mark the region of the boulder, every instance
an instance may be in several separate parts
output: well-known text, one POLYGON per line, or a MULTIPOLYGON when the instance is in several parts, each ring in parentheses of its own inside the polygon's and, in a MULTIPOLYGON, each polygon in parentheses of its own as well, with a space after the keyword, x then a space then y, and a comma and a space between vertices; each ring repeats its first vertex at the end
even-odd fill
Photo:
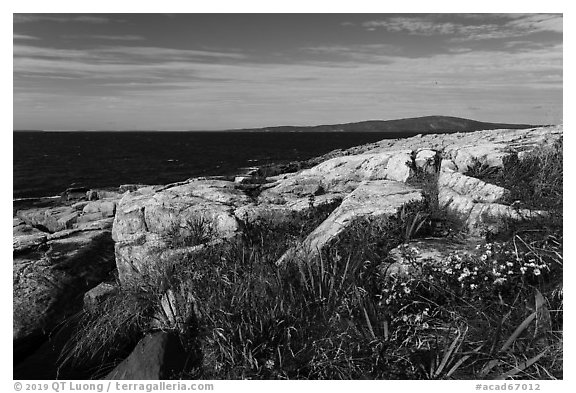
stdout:
POLYGON ((47 233, 41 231, 26 224, 21 220, 16 217, 13 221, 13 253, 20 253, 37 247, 46 242, 47 238, 47 233))
POLYGON ((131 354, 103 379, 110 380, 162 380, 173 379, 179 374, 186 370, 188 365, 189 356, 186 352, 177 334, 165 332, 157 332, 148 335, 141 339, 131 354))
POLYGON ((452 170, 445 167, 441 171, 438 180, 438 188, 449 188, 461 195, 464 195, 476 202, 496 203, 500 203, 509 199, 510 195, 510 191, 502 187, 487 183, 479 179, 467 176, 452 170))
POLYGON ((83 213, 77 217, 75 226, 88 224, 89 223, 99 221, 104 219, 108 216, 102 212, 98 211, 97 212, 85 213, 83 213))
POLYGON ((47 241, 44 250, 36 249, 24 254, 15 256, 13 262, 13 335, 15 352, 26 351, 28 343, 49 332, 67 317, 78 311, 82 305, 82 296, 86 291, 106 278, 114 267, 113 245, 109 231, 74 232, 66 237, 47 241))
POLYGON ((66 202, 76 200, 84 199, 86 198, 86 194, 89 190, 88 188, 84 187, 71 187, 67 189, 62 193, 60 198, 61 202, 66 202))
POLYGON ((466 255, 472 255, 476 253, 476 246, 481 243, 480 239, 472 238, 465 242, 444 238, 430 238, 415 240, 403 244, 391 250, 388 254, 388 263, 383 263, 378 266, 381 276, 387 278, 392 276, 401 277, 413 277, 420 273, 420 268, 426 264, 431 264, 441 268, 454 252, 461 256, 466 255))
POLYGON ((452 159, 458 169, 458 172, 464 173, 478 163, 486 165, 490 167, 503 167, 504 159, 512 153, 506 144, 498 143, 491 143, 484 141, 481 143, 473 145, 455 146, 445 152, 447 157, 452 159))
POLYGON ((397 150, 395 151, 381 152, 370 154, 360 154, 331 158, 311 168, 303 170, 297 173, 280 175, 270 178, 274 183, 264 189, 260 195, 259 200, 270 202, 270 199, 278 199, 280 204, 286 203, 283 199, 286 195, 293 194, 297 196, 318 195, 325 193, 351 193, 364 180, 382 180, 386 179, 404 182, 413 175, 411 150, 397 150))
POLYGON ((40 228, 48 232, 58 232, 58 231, 71 228, 76 221, 80 213, 72 207, 66 206, 59 206, 61 207, 41 208, 37 208, 17 211, 17 216, 29 225, 40 228))
MULTIPOLYGON (((104 190, 100 189, 91 189, 86 194, 87 199, 90 201, 105 199, 114 200, 119 200, 122 196, 125 191, 104 190)), ((137 188, 136 186, 132 191, 136 190, 137 188)))
POLYGON ((438 154, 435 150, 425 149, 421 149, 417 151, 414 161, 415 167, 423 172, 428 173, 436 173, 438 170, 438 165, 439 159, 438 154))
POLYGON ((95 287, 91 289, 84 294, 83 300, 83 304, 84 310, 91 312, 98 308, 99 304, 116 291, 117 288, 114 284, 106 282, 102 282, 95 287))
POLYGON ((527 221, 545 217, 549 214, 545 211, 524 209, 518 209, 512 206, 504 205, 499 203, 479 202, 467 195, 462 195, 448 187, 440 187, 438 195, 439 206, 448 209, 462 218, 465 222, 470 234, 476 236, 488 233, 494 234, 499 233, 507 228, 507 224, 511 221, 527 221))
POLYGON ((91 199, 87 200, 89 201, 80 201, 75 203, 71 205, 72 208, 78 211, 82 211, 84 207, 88 204, 91 199))
POLYGON ((253 203, 239 207, 234 211, 234 215, 245 224, 252 224, 258 222, 267 222, 273 225, 281 225, 288 222, 296 217, 302 217, 313 214, 316 210, 334 209, 342 202, 343 194, 326 194, 312 198, 291 198, 287 200, 282 197, 282 203, 267 202, 253 203))
POLYGON ((251 176, 235 176, 234 178, 234 182, 240 184, 249 184, 253 183, 254 178, 251 176))
POLYGON ((265 177, 259 167, 246 167, 244 168, 239 168, 240 172, 237 176, 234 177, 234 182, 241 184, 259 184, 265 182, 265 177))
POLYGON ((423 202, 424 200, 421 190, 401 182, 385 180, 377 181, 363 181, 355 191, 345 197, 341 205, 332 212, 329 217, 306 238, 300 247, 289 250, 277 261, 278 265, 284 264, 295 258, 303 257, 312 258, 319 254, 323 249, 329 245, 357 221, 368 217, 385 220, 394 215, 406 204, 414 202, 423 202))
POLYGON ((102 213, 103 217, 113 217, 115 213, 116 209, 116 200, 106 199, 101 199, 89 202, 82 210, 84 214, 95 213, 102 213))
POLYGON ((401 182, 406 182, 413 174, 413 169, 412 162, 411 151, 405 151, 394 154, 387 163, 386 168, 386 179, 393 180, 401 182))
POLYGON ((74 224, 74 228, 82 231, 93 230, 102 230, 107 229, 111 230, 113 225, 114 217, 101 218, 97 219, 101 215, 95 214, 92 220, 87 220, 88 216, 86 215, 81 216, 76 224, 74 224))
POLYGON ((98 194, 96 190, 90 190, 86 192, 86 197, 88 201, 94 201, 99 199, 98 194))
POLYGON ((121 283, 130 276, 152 269, 164 260, 163 256, 171 249, 196 250, 196 246, 209 243, 214 240, 234 237, 239 233, 240 227, 234 213, 235 208, 250 203, 251 199, 242 192, 236 189, 233 182, 214 180, 200 180, 196 179, 177 185, 163 188, 153 193, 142 193, 138 191, 125 194, 118 204, 112 233, 115 244, 117 266, 121 283))
POLYGON ((139 184, 123 184, 125 185, 120 185, 119 188, 118 187, 120 193, 124 193, 128 191, 132 192, 136 191, 140 188, 144 187, 147 185, 139 184))

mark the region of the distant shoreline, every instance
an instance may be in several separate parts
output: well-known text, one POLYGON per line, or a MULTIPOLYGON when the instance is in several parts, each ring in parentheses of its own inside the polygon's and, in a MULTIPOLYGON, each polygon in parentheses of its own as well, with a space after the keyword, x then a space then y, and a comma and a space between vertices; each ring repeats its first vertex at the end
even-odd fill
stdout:
POLYGON ((29 130, 17 129, 12 132, 112 132, 116 133, 143 132, 249 132, 259 132, 263 133, 280 132, 370 132, 378 133, 401 132, 435 133, 476 131, 490 129, 521 129, 545 126, 543 125, 517 124, 509 123, 487 122, 448 116, 425 116, 421 117, 386 120, 371 120, 349 123, 314 125, 296 126, 292 125, 229 129, 207 130, 86 130, 29 130))

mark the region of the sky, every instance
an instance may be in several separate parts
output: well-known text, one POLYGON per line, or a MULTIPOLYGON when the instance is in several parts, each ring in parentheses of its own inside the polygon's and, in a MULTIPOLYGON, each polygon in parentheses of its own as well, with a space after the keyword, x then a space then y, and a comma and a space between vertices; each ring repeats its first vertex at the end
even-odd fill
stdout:
POLYGON ((553 124, 562 123, 563 61, 563 18, 560 14, 157 14, 13 14, 13 129, 77 130, 212 130, 289 125, 313 125, 437 115, 455 116, 490 122, 553 124))

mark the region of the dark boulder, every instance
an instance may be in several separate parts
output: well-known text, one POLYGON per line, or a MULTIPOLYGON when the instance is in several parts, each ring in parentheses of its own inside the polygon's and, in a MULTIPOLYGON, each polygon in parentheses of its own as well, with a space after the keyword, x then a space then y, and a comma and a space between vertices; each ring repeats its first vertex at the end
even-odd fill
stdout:
POLYGON ((123 361, 112 371, 104 378, 110 380, 158 380, 171 379, 187 370, 191 362, 177 334, 165 332, 155 332, 144 337, 137 345, 130 355, 123 361))
POLYGON ((73 232, 67 236, 47 241, 42 247, 14 256, 13 263, 13 336, 15 357, 22 357, 36 348, 37 343, 63 321, 81 309, 84 293, 107 278, 115 266, 113 250, 113 244, 109 230, 73 232))

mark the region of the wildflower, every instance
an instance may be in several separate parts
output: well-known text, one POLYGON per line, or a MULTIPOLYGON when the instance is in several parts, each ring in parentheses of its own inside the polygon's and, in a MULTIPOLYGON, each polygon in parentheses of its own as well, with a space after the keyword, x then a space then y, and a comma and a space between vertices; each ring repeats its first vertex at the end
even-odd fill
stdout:
POLYGON ((485 254, 480 257, 481 261, 486 261, 487 260, 487 256, 485 254))
POLYGON ((265 362, 265 368, 270 369, 272 369, 273 368, 275 364, 274 360, 270 359, 265 362))
POLYGON ((514 264, 511 262, 507 262, 506 265, 510 267, 512 267, 514 264))
POLYGON ((492 251, 488 250, 485 252, 486 257, 487 256, 492 256, 492 251))
POLYGON ((453 272, 451 268, 449 268, 445 270, 445 273, 448 274, 452 274, 453 272))
POLYGON ((405 286, 404 289, 403 287, 405 293, 408 294, 410 294, 411 291, 410 288, 405 286))
POLYGON ((470 284, 470 288, 472 289, 476 289, 477 287, 477 285, 475 284, 470 284))
POLYGON ((493 284, 497 285, 499 284, 503 284, 506 280, 506 278, 496 278, 498 279, 494 280, 493 284))
POLYGON ((527 267, 523 266, 519 268, 521 269, 520 270, 522 274, 525 274, 527 270, 527 267))
POLYGON ((533 274, 536 276, 540 275, 541 273, 540 269, 536 268, 535 270, 534 268, 533 274))

